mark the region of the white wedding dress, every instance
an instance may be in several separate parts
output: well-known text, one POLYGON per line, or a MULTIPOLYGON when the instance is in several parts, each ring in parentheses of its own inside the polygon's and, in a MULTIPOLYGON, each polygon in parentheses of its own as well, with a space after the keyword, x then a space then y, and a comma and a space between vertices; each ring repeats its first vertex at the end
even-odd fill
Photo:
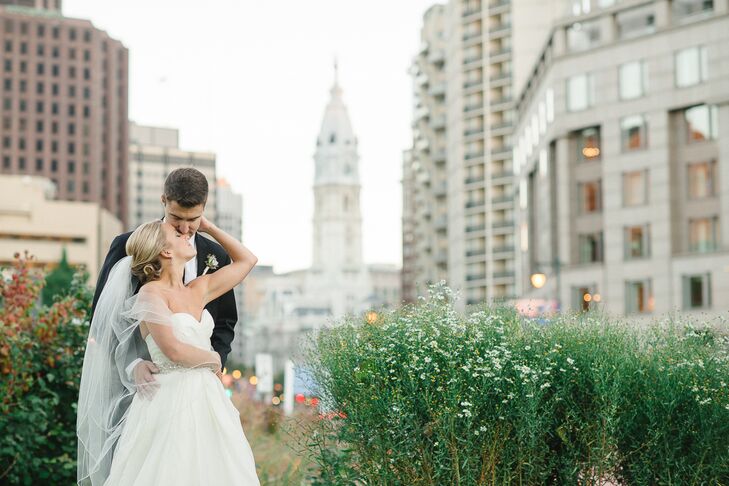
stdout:
MULTIPOLYGON (((148 334, 146 341, 152 360, 161 370, 155 377, 159 387, 151 400, 137 393, 134 397, 113 456, 110 474, 104 485, 109 486, 248 486, 259 485, 253 454, 242 429, 239 413, 227 396, 221 382, 212 371, 206 368, 191 369, 183 368, 167 358, 156 344, 152 336, 148 334)), ((209 350, 214 323, 208 311, 204 310, 200 323, 189 313, 172 313, 173 332, 181 341, 209 350)))

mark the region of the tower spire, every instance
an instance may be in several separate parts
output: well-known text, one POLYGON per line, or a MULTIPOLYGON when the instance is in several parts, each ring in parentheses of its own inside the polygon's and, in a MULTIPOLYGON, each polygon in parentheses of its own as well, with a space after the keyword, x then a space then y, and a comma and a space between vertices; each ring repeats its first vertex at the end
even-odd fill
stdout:
POLYGON ((337 86, 338 84, 338 59, 336 55, 334 57, 334 85, 337 86))

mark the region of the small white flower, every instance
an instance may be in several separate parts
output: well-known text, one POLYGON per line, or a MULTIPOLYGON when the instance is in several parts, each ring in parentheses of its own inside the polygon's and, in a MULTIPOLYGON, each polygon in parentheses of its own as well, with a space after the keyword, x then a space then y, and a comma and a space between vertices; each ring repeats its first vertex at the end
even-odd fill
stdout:
POLYGON ((567 360, 568 364, 572 365, 576 362, 571 358, 567 358, 567 360))
POLYGON ((425 363, 429 363, 433 360, 429 357, 425 357, 424 359, 425 363))

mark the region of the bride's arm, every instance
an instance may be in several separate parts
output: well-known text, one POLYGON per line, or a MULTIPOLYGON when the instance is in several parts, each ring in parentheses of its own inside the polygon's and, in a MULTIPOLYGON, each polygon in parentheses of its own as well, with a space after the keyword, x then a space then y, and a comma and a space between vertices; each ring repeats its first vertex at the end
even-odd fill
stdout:
POLYGON ((149 331, 157 345, 161 350, 170 360, 187 368, 207 367, 216 372, 221 369, 221 365, 220 356, 215 351, 209 351, 181 342, 175 337, 171 326, 162 324, 156 324, 145 322, 144 325, 149 331))
POLYGON ((245 278, 258 261, 257 257, 239 241, 223 231, 203 217, 199 230, 205 232, 218 241, 231 258, 231 263, 222 267, 213 274, 201 276, 191 282, 190 286, 203 293, 203 306, 219 297, 233 288, 245 278))

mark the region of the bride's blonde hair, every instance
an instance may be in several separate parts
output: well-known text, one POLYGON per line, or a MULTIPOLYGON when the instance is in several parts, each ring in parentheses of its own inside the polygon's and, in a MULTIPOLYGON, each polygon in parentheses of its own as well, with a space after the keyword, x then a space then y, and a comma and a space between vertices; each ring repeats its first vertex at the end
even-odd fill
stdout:
POLYGON ((127 255, 132 256, 131 273, 139 279, 142 285, 146 284, 147 282, 159 279, 162 271, 162 266, 160 254, 167 246, 167 240, 162 226, 163 222, 159 220, 143 223, 134 231, 127 241, 126 246, 126 251, 127 255))

